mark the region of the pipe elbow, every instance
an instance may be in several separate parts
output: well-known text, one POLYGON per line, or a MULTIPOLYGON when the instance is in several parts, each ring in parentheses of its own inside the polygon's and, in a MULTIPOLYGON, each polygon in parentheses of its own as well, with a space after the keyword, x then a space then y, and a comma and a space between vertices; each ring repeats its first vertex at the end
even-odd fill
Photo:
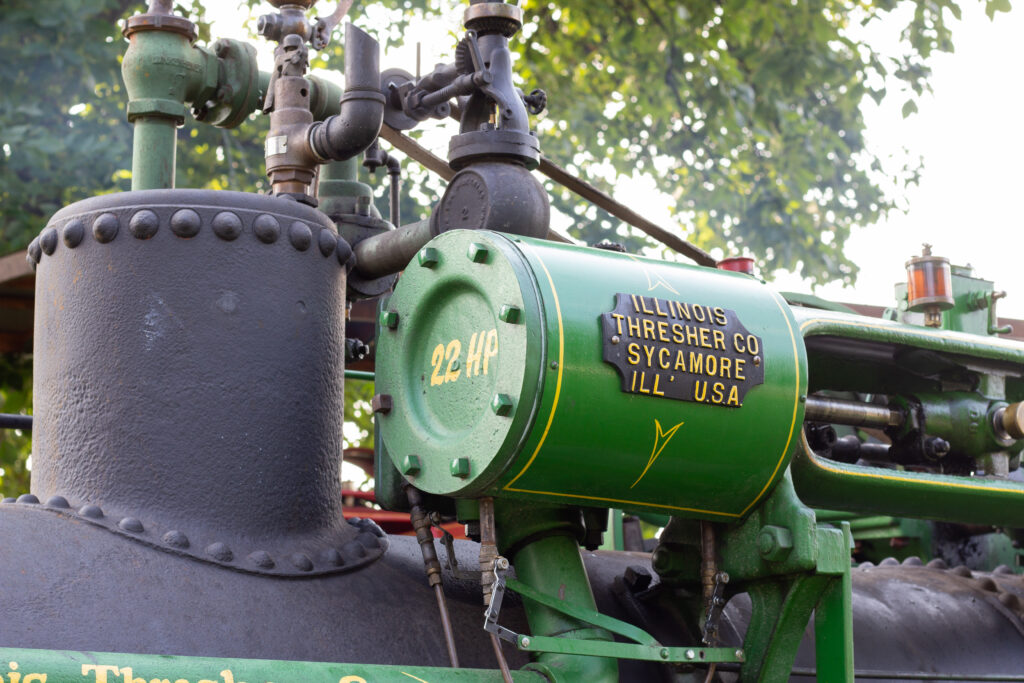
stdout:
POLYGON ((345 161, 366 150, 378 137, 383 121, 385 97, 380 90, 379 45, 371 36, 349 22, 346 27, 346 49, 345 64, 346 88, 341 100, 339 113, 311 127, 309 135, 310 147, 321 160, 345 161))
POLYGON ((310 128, 309 139, 311 148, 318 157, 324 161, 342 161, 350 159, 365 151, 378 137, 383 121, 385 99, 381 93, 377 92, 355 90, 346 92, 342 98, 339 114, 329 117, 325 121, 315 124, 310 128))

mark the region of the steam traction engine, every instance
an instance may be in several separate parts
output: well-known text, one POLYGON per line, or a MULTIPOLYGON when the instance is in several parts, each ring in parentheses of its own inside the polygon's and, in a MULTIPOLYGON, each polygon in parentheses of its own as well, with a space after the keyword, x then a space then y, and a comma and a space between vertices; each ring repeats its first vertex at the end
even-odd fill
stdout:
POLYGON ((259 72, 251 45, 231 40, 196 46, 194 26, 158 0, 126 23, 125 81, 135 133, 131 192, 89 198, 58 211, 28 250, 37 274, 32 492, 0 504, 0 640, 4 682, 75 681, 642 681, 921 680, 1024 680, 1024 583, 1013 568, 893 560, 851 569, 851 520, 881 514, 1003 530, 1024 527, 1024 488, 1017 475, 1024 428, 1024 346, 999 339, 994 292, 930 253, 912 261, 904 306, 882 321, 788 300, 748 274, 721 270, 701 251, 684 244, 697 266, 563 243, 550 231, 547 197, 531 171, 546 164, 528 120, 546 101, 514 86, 509 42, 523 25, 518 6, 471 1, 455 60, 421 76, 379 68, 378 44, 358 27, 345 26, 345 90, 306 74, 309 49, 326 45, 346 6, 325 19, 308 18, 311 3, 278 2, 258 26, 276 45, 273 73, 259 72), (417 536, 387 536, 371 521, 342 518, 339 483, 345 364, 364 344, 344 336, 348 304, 378 298, 376 498, 387 509, 408 511, 417 536), (174 188, 175 136, 190 106, 197 120, 230 129, 257 109, 267 114, 266 163, 271 195, 174 188), (461 120, 442 171, 450 181, 427 221, 401 225, 394 188, 390 221, 376 214, 356 161, 400 173, 378 138, 410 146, 400 131, 449 115, 461 120), (599 551, 612 509, 665 517, 654 553, 599 551), (436 549, 431 526, 454 517, 471 538, 436 549))

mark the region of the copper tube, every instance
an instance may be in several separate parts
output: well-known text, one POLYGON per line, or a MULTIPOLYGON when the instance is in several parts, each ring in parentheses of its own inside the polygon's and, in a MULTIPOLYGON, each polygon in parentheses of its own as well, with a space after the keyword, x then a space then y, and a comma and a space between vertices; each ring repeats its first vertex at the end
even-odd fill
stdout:
POLYGON ((436 583, 434 588, 439 610, 443 633, 449 658, 452 668, 459 668, 459 662, 454 640, 454 636, 443 590, 441 583, 436 583))

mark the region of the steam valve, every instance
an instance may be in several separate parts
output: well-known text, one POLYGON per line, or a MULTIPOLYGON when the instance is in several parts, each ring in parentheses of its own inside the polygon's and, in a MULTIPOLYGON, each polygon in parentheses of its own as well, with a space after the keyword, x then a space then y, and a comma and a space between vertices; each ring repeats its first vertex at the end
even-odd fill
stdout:
POLYGON ((910 259, 906 264, 908 279, 908 311, 925 313, 925 324, 929 327, 940 327, 942 322, 942 311, 954 308, 950 263, 948 258, 931 255, 931 245, 925 244, 921 256, 910 259))

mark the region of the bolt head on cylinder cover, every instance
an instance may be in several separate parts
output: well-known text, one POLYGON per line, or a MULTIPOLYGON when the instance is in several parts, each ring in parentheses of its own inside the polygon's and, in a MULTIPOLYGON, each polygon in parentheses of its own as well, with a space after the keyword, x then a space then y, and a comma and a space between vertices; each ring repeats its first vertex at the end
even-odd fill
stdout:
POLYGON ((520 432, 532 418, 531 406, 543 368, 538 361, 543 340, 537 300, 524 298, 520 279, 530 277, 517 260, 506 239, 477 231, 454 231, 436 238, 431 245, 443 253, 435 267, 406 269, 401 286, 388 302, 388 309, 397 313, 402 323, 394 329, 383 329, 378 339, 377 372, 386 379, 378 388, 394 398, 393 410, 377 418, 382 437, 397 469, 422 490, 445 495, 472 495, 496 476, 513 456, 520 432), (517 323, 503 321, 500 316, 504 307, 515 307, 524 313, 517 323), (407 458, 417 456, 417 468, 409 468, 407 458), (452 463, 458 456, 459 470, 453 474, 452 463), (492 406, 499 395, 499 410, 492 406))

